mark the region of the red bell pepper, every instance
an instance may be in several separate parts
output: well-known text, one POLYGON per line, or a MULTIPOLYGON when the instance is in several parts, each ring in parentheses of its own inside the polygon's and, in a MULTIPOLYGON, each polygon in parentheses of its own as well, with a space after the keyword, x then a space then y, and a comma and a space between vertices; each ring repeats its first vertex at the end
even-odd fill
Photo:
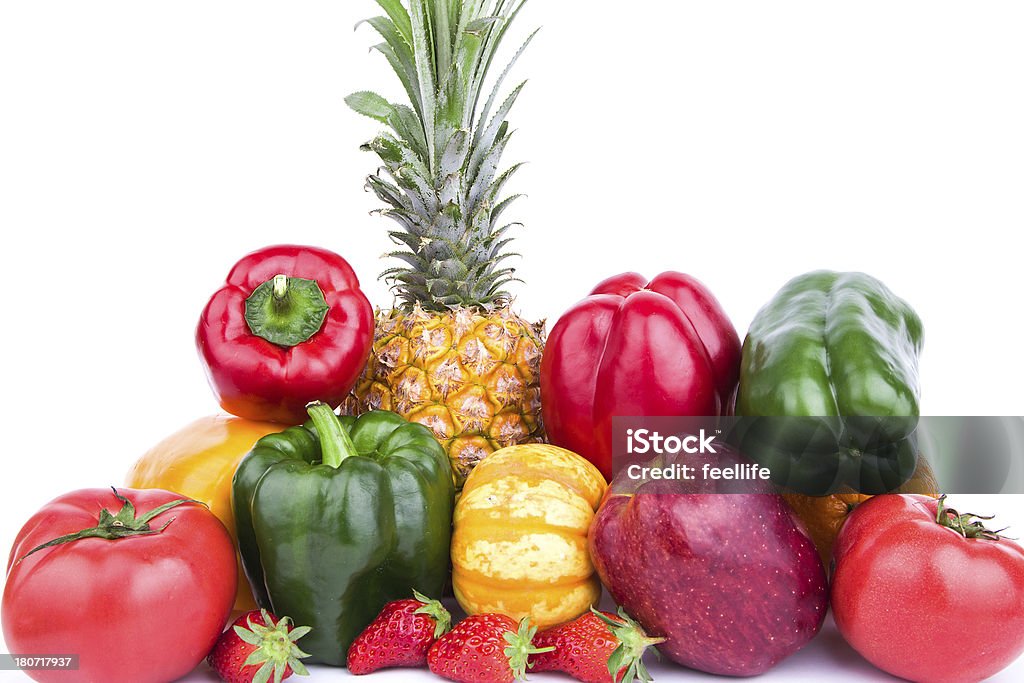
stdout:
POLYGON ((626 273, 605 280, 560 319, 549 336, 541 369, 541 394, 544 422, 550 442, 580 454, 598 467, 609 481, 612 476, 612 418, 616 416, 715 416, 731 411, 740 366, 741 346, 737 332, 711 292, 697 280, 682 273, 666 272, 649 282, 637 273, 626 273))
POLYGON ((285 245, 265 248, 242 258, 229 273, 225 286, 212 297, 202 314, 196 333, 196 343, 212 388, 225 411, 247 419, 300 425, 306 418, 306 404, 316 400, 337 407, 349 393, 366 364, 374 337, 374 313, 351 267, 342 257, 329 251, 311 247, 285 245))

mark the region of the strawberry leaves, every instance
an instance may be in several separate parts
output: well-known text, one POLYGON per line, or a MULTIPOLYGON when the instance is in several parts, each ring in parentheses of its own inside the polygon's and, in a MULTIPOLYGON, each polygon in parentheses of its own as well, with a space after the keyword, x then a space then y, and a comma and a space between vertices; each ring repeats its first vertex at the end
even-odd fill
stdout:
POLYGON ((439 638, 450 630, 451 626, 451 614, 439 601, 429 598, 414 590, 413 593, 415 599, 424 605, 415 611, 416 614, 426 614, 434 620, 435 626, 433 635, 434 639, 439 638))
POLYGON ((524 618, 519 624, 516 632, 507 631, 502 635, 508 646, 504 649, 504 653, 507 658, 515 680, 526 680, 526 671, 529 665, 529 656, 553 651, 554 647, 537 648, 533 644, 533 639, 537 632, 537 628, 530 625, 529 618, 524 618))
POLYGON ((281 683, 289 669, 299 675, 308 675, 308 671, 300 659, 311 656, 304 652, 295 643, 313 629, 306 626, 291 628, 291 619, 285 617, 276 622, 266 610, 261 610, 263 624, 254 623, 252 617, 248 618, 246 627, 235 624, 232 631, 244 642, 255 647, 244 662, 243 667, 260 666, 253 678, 253 683, 268 683, 273 675, 274 683, 281 683))
POLYGON ((607 626, 609 631, 620 643, 610 656, 608 662, 608 669, 614 683, 628 683, 634 680, 639 680, 643 683, 650 683, 653 679, 643 663, 643 656, 648 647, 664 642, 665 638, 649 638, 639 624, 628 616, 621 606, 618 611, 619 620, 612 619, 595 609, 590 610, 607 626))

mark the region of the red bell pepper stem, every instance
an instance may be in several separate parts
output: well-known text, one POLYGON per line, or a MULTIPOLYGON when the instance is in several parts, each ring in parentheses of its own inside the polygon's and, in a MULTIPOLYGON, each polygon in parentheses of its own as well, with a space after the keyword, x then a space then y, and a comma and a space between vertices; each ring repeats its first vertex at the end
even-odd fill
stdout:
POLYGON ((308 341, 322 329, 330 309, 325 299, 324 294, 316 280, 292 277, 282 274, 278 274, 255 289, 245 302, 245 319, 251 333, 269 342, 286 349, 292 348, 308 341))
POLYGON ((288 289, 287 276, 283 274, 279 274, 275 276, 273 281, 274 285, 274 296, 276 300, 281 301, 285 299, 288 289))

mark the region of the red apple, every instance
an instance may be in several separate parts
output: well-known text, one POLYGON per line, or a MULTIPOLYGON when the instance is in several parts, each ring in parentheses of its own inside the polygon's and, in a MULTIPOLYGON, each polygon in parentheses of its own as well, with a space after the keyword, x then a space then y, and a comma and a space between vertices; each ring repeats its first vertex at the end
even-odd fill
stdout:
MULTIPOLYGON (((746 461, 717 444, 718 453, 676 460, 697 467, 695 481, 632 480, 626 468, 615 479, 590 529, 589 548, 598 573, 613 598, 653 637, 667 638, 658 649, 675 663, 712 674, 742 676, 761 674, 801 648, 819 632, 827 611, 828 594, 826 573, 813 543, 782 497, 760 482, 715 482, 702 479, 703 462, 722 469, 746 461)), ((646 465, 664 468, 664 459, 646 465)))

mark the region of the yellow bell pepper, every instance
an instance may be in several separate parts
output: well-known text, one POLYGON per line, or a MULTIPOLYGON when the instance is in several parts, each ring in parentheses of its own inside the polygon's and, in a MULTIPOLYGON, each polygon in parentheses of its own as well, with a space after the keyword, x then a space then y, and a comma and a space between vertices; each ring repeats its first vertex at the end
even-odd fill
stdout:
MULTIPOLYGON (((223 523, 237 542, 235 524, 231 504, 231 488, 233 475, 239 462, 262 436, 282 431, 282 425, 252 421, 226 416, 212 416, 199 419, 159 443, 142 457, 129 472, 126 483, 128 487, 144 489, 155 488, 167 490, 205 503, 223 523)), ((239 561, 239 581, 235 609, 241 611, 253 610, 256 606, 239 561)))
POLYGON ((468 614, 498 612, 518 620, 529 616, 533 625, 543 628, 573 619, 597 604, 602 591, 588 552, 587 533, 606 488, 605 479, 594 465, 568 450, 541 444, 529 444, 500 449, 480 462, 467 479, 455 511, 452 543, 453 585, 457 600, 468 614))

